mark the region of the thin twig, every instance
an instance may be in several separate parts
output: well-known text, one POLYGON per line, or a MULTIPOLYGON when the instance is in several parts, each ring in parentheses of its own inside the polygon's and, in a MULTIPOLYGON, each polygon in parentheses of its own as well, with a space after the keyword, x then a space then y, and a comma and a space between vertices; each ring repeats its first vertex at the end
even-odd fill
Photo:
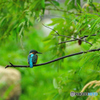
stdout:
POLYGON ((42 22, 42 25, 52 30, 56 33, 57 33, 58 36, 60 34, 55 30, 47 26, 45 26, 42 22))
POLYGON ((65 42, 70 42, 78 40, 81 40, 79 39, 72 39, 74 40, 64 41, 57 44, 67 43, 65 42))
POLYGON ((85 40, 81 40, 91 45, 93 45, 93 44, 85 40))
POLYGON ((81 39, 91 36, 96 36, 98 34, 93 34, 91 35, 86 35, 82 37, 79 38, 81 39))
MULTIPOLYGON (((86 35, 82 37, 79 38, 81 39, 91 36, 96 36, 98 34, 94 34, 92 35, 86 35)), ((59 35, 51 34, 57 36, 61 36, 70 38, 74 38, 74 37, 63 35, 59 35)), ((79 39, 77 38, 76 38, 74 39, 79 39)))
POLYGON ((60 9, 50 0, 48 1, 58 10, 60 9))
POLYGON ((52 34, 50 35, 61 36, 69 38, 73 38, 74 37, 64 35, 60 35, 52 34))
MULTIPOLYGON (((82 37, 73 39, 74 40, 64 41, 57 44, 67 43, 65 42, 70 42, 78 40, 81 40, 91 45, 93 44, 85 40, 83 40, 83 39, 90 36, 96 36, 98 34, 94 34, 92 35, 86 35, 82 37)), ((64 36, 62 35, 57 35, 60 36, 64 36)), ((67 35, 67 37, 68 37, 68 36, 67 35)), ((72 38, 72 37, 71 36, 71 38, 72 38)))
MULTIPOLYGON (((100 50, 100 48, 96 49, 94 49, 86 51, 82 51, 82 52, 75 53, 61 57, 47 62, 45 63, 37 64, 33 66, 35 67, 48 64, 62 59, 73 56, 83 54, 85 53, 98 51, 100 50)), ((12 67, 29 67, 29 65, 13 65, 11 62, 9 66, 8 64, 5 68, 12 67)))
POLYGON ((87 43, 91 45, 93 45, 93 44, 85 40, 79 39, 77 38, 72 40, 66 41, 64 41, 57 44, 67 43, 65 42, 70 42, 78 40, 80 40, 87 43))
POLYGON ((48 28, 57 33, 57 35, 53 34, 51 35, 60 36, 61 36, 69 38, 74 38, 73 40, 65 41, 59 43, 57 44, 67 43, 65 42, 70 42, 74 41, 79 40, 83 41, 91 45, 93 45, 93 44, 85 40, 82 40, 85 38, 91 36, 96 36, 98 34, 86 35, 82 37, 78 38, 70 37, 72 36, 61 35, 55 30, 47 26, 45 26, 42 22, 42 25, 48 28))

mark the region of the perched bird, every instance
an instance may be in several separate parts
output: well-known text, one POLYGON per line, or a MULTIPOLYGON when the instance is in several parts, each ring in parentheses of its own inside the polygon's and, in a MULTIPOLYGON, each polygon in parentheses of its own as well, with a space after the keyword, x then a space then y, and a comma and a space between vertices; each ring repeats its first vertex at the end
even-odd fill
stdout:
POLYGON ((41 54, 41 53, 35 50, 31 50, 29 53, 28 58, 28 63, 31 69, 32 67, 33 69, 34 64, 38 63, 37 62, 38 57, 37 53, 40 54, 41 54))

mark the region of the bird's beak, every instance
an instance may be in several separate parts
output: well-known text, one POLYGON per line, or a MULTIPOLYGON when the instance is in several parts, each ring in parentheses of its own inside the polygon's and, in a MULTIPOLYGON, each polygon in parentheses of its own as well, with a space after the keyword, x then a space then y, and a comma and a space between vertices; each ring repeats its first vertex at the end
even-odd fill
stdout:
POLYGON ((37 52, 39 54, 43 54, 41 52, 37 52))

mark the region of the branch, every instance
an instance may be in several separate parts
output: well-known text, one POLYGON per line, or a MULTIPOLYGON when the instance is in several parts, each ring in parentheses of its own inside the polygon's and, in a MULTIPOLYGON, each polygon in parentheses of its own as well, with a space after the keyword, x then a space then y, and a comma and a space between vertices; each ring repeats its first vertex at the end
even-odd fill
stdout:
MULTIPOLYGON (((48 64, 62 59, 73 56, 83 54, 85 53, 98 51, 100 50, 100 48, 96 49, 94 49, 86 51, 82 51, 82 52, 75 53, 61 57, 47 62, 45 63, 37 64, 33 66, 35 67, 48 64)), ((8 64, 5 68, 12 67, 29 67, 29 65, 13 65, 11 62, 9 66, 8 64)))
POLYGON ((85 40, 81 40, 91 45, 93 45, 93 44, 85 40))
POLYGON ((63 41, 57 44, 67 43, 65 42, 70 42, 74 41, 79 40, 83 41, 91 45, 93 45, 93 44, 85 40, 82 39, 89 37, 90 36, 96 36, 97 34, 90 35, 86 35, 82 37, 78 38, 70 37, 72 36, 61 35, 55 30, 47 26, 45 26, 42 22, 42 25, 48 28, 57 33, 57 35, 53 34, 51 35, 60 36, 61 36, 69 38, 75 38, 73 40, 65 41, 63 41))
MULTIPOLYGON (((96 36, 98 34, 94 34, 92 35, 86 35, 82 37, 73 39, 74 40, 65 41, 58 43, 60 44, 68 42, 77 41, 75 40, 80 40, 85 42, 91 45, 93 44, 85 40, 81 40, 90 36, 96 36)), ((60 36, 64 36, 62 35, 57 35, 60 36)), ((67 37, 68 37, 68 36, 67 35, 67 37)))
POLYGON ((42 25, 50 29, 55 32, 59 35, 59 33, 55 30, 47 26, 45 26, 42 22, 42 25))
POLYGON ((67 41, 64 41, 57 44, 67 43, 65 42, 70 42, 78 40, 80 40, 89 44, 92 45, 92 43, 88 42, 88 41, 76 38, 76 39, 71 40, 67 41))
POLYGON ((63 35, 59 35, 53 34, 51 35, 57 36, 61 36, 69 38, 73 38, 74 37, 63 35))
POLYGON ((74 40, 64 41, 57 44, 67 43, 65 42, 70 42, 78 40, 81 40, 79 39, 72 39, 74 40))
POLYGON ((49 1, 54 7, 55 8, 58 10, 60 9, 50 0, 49 1))
POLYGON ((81 38, 81 39, 91 36, 96 36, 98 34, 95 34, 91 35, 86 35, 82 37, 81 38))

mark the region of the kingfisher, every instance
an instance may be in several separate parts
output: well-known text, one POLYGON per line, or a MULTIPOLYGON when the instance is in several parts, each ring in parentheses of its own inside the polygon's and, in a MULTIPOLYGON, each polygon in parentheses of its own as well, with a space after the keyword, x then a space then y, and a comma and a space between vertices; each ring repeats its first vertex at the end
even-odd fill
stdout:
POLYGON ((35 50, 31 50, 29 53, 28 58, 28 63, 31 69, 32 67, 33 69, 34 64, 38 63, 37 62, 38 57, 37 52, 39 54, 43 54, 35 50))

